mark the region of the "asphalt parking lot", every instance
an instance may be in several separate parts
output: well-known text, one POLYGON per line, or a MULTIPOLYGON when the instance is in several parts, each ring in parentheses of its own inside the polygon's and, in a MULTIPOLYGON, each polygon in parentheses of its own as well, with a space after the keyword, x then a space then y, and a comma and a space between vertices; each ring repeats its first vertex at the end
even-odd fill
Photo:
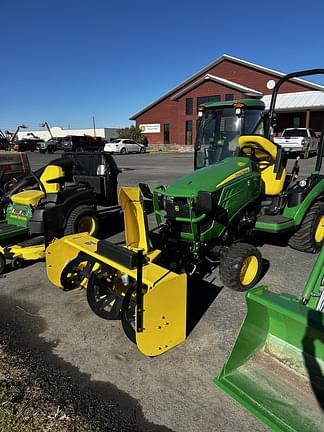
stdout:
MULTIPOLYGON (((161 430, 160 426, 179 432, 250 431, 262 431, 266 430, 253 416, 241 408, 213 385, 212 379, 219 371, 233 344, 245 314, 244 294, 232 291, 221 286, 217 276, 213 284, 202 283, 195 287, 197 300, 213 299, 206 311, 183 344, 159 357, 149 358, 143 356, 125 336, 119 322, 101 320, 93 314, 87 304, 84 291, 62 292, 47 281, 44 263, 40 262, 10 272, 0 279, 2 305, 16 312, 16 319, 22 321, 26 337, 34 348, 40 350, 45 362, 55 361, 61 368, 68 368, 84 386, 106 388, 102 397, 115 398, 123 411, 136 417, 139 424, 154 423, 152 430, 161 430)), ((269 244, 260 243, 260 250, 269 267, 260 284, 269 286, 275 292, 284 291, 300 295, 316 256, 291 250, 281 239, 268 238, 269 244)), ((119 185, 135 185, 139 182, 146 182, 152 187, 162 183, 167 184, 191 170, 194 157, 190 154, 153 154, 116 156, 116 162, 122 170, 119 179, 119 185)), ((29 153, 31 168, 36 169, 57 156, 29 153)), ((301 162, 301 174, 308 172, 315 164, 315 158, 301 162)))

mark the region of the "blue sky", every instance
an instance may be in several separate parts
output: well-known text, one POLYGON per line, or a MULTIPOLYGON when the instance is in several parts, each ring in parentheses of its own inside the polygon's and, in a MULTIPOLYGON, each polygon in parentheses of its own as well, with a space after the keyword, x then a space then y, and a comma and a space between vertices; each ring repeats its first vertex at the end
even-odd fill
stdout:
MULTIPOLYGON (((164 0, 90 0, 2 0, 1 9, 0 44, 1 64, 1 84, 0 129, 14 129, 17 124, 24 123, 33 129, 44 121, 63 127, 91 127, 93 114, 98 127, 122 127, 130 124, 129 117, 173 87, 224 53, 284 72, 324 66, 323 52, 324 40, 324 2, 320 0, 303 2, 287 1, 222 1, 164 0)), ((324 84, 324 77, 320 77, 314 81, 324 84)))

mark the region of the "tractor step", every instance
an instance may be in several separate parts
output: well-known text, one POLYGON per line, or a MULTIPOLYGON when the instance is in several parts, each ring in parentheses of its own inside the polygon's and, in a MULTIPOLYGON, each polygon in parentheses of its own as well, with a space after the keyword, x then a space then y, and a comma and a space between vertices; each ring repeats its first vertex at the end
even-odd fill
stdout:
POLYGON ((259 222, 270 223, 274 223, 278 224, 287 222, 293 220, 282 215, 264 215, 259 217, 258 217, 257 221, 259 222))
POLYGON ((294 219, 286 217, 282 215, 263 215, 258 217, 255 227, 256 231, 275 232, 282 232, 293 229, 295 227, 295 223, 294 219))

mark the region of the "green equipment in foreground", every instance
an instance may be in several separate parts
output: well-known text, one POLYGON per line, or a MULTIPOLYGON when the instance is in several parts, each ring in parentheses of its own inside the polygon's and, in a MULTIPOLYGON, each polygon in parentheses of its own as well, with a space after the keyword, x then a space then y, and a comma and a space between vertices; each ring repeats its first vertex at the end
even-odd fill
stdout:
POLYGON ((323 431, 324 409, 324 248, 322 248, 307 282, 301 299, 288 294, 275 294, 262 287, 255 288, 246 293, 247 314, 234 347, 220 374, 213 382, 275 431, 317 432, 323 431))

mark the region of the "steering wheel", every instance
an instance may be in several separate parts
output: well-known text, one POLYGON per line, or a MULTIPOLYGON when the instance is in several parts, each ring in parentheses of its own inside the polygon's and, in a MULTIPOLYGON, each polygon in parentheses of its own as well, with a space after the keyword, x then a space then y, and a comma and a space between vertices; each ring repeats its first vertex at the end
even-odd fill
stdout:
POLYGON ((270 152, 258 146, 251 143, 251 144, 244 145, 241 149, 241 152, 246 156, 258 163, 263 162, 273 163, 273 157, 270 152), (257 152, 262 154, 259 156, 257 156, 257 152), (245 150, 249 150, 251 152, 246 152, 245 150))

